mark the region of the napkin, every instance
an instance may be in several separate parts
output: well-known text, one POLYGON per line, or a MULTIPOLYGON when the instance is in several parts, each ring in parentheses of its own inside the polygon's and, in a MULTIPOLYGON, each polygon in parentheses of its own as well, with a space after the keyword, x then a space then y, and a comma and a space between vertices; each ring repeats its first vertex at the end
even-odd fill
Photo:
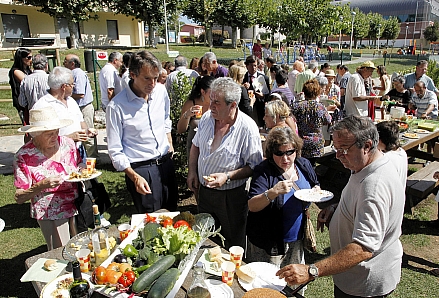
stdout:
POLYGON ((49 271, 44 268, 44 264, 48 259, 44 258, 40 258, 33 264, 21 278, 20 281, 23 282, 35 281, 48 283, 54 279, 64 270, 67 265, 68 261, 60 260, 56 260, 58 268, 54 270, 49 271))

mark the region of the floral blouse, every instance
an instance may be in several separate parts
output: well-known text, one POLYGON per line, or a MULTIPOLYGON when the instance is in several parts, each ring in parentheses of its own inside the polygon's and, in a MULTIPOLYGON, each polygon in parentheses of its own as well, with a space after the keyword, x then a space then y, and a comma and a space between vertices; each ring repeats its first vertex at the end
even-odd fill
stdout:
POLYGON ((322 133, 322 126, 330 124, 332 119, 323 104, 319 103, 315 100, 306 100, 293 103, 292 112, 296 119, 299 135, 303 140, 304 142, 301 155, 306 158, 320 157, 324 152, 324 137, 322 133))
MULTIPOLYGON (((14 174, 15 178, 14 183, 15 187, 25 190, 29 189, 33 185, 41 181, 47 177, 56 176, 66 176, 77 168, 78 163, 80 163, 80 158, 77 149, 73 140, 67 137, 62 136, 58 136, 59 150, 61 158, 60 162, 49 159, 41 152, 36 148, 33 142, 29 142, 20 148, 14 157, 14 174)), ((31 199, 31 217, 40 220, 51 220, 66 219, 75 215, 77 211, 75 206, 74 201, 78 194, 76 183, 68 182, 64 182, 57 187, 50 189, 45 189, 31 199)))

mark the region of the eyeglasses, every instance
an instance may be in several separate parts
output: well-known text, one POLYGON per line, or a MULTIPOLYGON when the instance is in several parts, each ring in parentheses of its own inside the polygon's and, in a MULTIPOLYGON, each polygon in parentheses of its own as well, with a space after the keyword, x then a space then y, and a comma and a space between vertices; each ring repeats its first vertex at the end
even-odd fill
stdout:
POLYGON ((290 156, 296 152, 296 149, 290 149, 292 150, 283 151, 279 151, 273 152, 273 154, 279 157, 281 157, 285 155, 290 156))
POLYGON ((31 60, 33 57, 31 55, 24 58, 28 59, 26 60, 31 60))
POLYGON ((72 89, 75 85, 75 83, 68 83, 64 84, 67 85, 71 87, 72 89))
POLYGON ((336 150, 336 153, 345 155, 347 154, 349 149, 354 145, 358 143, 356 142, 355 142, 346 149, 339 149, 335 148, 332 144, 332 148, 335 152, 336 150))

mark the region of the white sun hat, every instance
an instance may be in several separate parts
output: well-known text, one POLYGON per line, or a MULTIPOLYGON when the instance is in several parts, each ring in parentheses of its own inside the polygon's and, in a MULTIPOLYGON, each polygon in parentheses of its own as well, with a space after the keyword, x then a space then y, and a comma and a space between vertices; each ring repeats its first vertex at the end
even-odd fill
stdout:
POLYGON ((39 109, 34 109, 29 111, 29 125, 24 126, 18 129, 19 132, 25 132, 23 133, 46 131, 53 130, 61 128, 73 124, 73 119, 59 119, 56 112, 54 108, 50 106, 39 109))

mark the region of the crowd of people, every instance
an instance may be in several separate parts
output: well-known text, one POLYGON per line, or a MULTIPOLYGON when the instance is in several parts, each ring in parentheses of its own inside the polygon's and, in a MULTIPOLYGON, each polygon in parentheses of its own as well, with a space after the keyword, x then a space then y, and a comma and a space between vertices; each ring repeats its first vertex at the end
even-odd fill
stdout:
MULTIPOLYGON (((188 132, 187 144, 188 168, 187 185, 195 195, 199 212, 211 213, 225 238, 225 249, 237 245, 247 248, 247 261, 271 261, 282 267, 277 274, 291 284, 301 284, 321 276, 333 275, 335 297, 386 297, 396 288, 401 276, 402 247, 399 240, 404 206, 403 198, 407 173, 407 156, 398 143, 398 126, 393 122, 382 122, 375 126, 372 121, 376 107, 386 113, 383 101, 388 101, 419 117, 436 119, 438 115, 437 89, 426 73, 427 61, 418 61, 415 73, 391 78, 384 68, 366 60, 352 75, 346 65, 338 65, 335 72, 327 62, 319 67, 318 61, 310 61, 308 67, 300 56, 291 69, 286 65, 278 65, 259 41, 244 62, 232 61, 228 67, 221 65, 213 52, 207 52, 202 58, 193 58, 190 62, 183 56, 161 63, 150 51, 111 53, 99 76, 102 108, 105 113, 108 151, 115 170, 125 173, 126 185, 138 213, 152 212, 163 208, 173 211, 177 209, 178 189, 175 177, 171 114, 173 91, 180 86, 180 78, 185 75, 192 85, 192 90, 182 105, 176 133, 188 132), (320 187, 314 168, 325 147, 332 144, 339 161, 352 173, 338 203, 322 209, 318 218, 318 229, 330 228, 331 256, 314 264, 306 265, 303 243, 306 204, 293 196, 296 190, 320 187), (378 69, 380 85, 373 86, 371 75, 378 69)), ((22 116, 23 127, 19 130, 27 134, 26 144, 16 153, 14 164, 17 203, 31 202, 31 217, 37 220, 50 250, 64 245, 77 233, 75 225, 77 185, 64 180, 72 170, 84 167, 84 158, 97 156, 96 135, 92 92, 89 79, 76 55, 67 54, 62 67, 56 67, 47 75, 47 58, 41 54, 33 55, 28 49, 17 49, 10 77, 15 106, 22 116)))

